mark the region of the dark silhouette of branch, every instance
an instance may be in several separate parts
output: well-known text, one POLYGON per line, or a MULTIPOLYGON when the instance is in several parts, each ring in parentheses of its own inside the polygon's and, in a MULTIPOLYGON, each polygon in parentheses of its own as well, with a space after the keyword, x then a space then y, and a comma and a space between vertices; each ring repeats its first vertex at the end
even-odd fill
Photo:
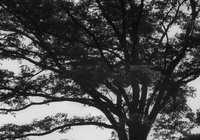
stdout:
POLYGON ((14 109, 0 108, 0 111, 13 112, 15 112, 23 110, 32 106, 39 105, 43 105, 55 102, 58 102, 67 101, 63 99, 64 100, 52 100, 41 102, 35 103, 37 102, 31 103, 29 104, 24 106, 24 107, 14 109))
POLYGON ((16 139, 23 138, 31 136, 42 136, 53 133, 54 132, 58 130, 65 129, 63 128, 68 128, 74 126, 80 126, 89 125, 93 125, 106 128, 111 129, 113 129, 113 126, 105 123, 97 122, 85 122, 81 123, 81 122, 79 123, 65 124, 66 125, 59 126, 45 132, 38 133, 34 133, 24 134, 20 136, 11 136, 4 138, 0 138, 3 140, 11 139, 15 140, 16 139))

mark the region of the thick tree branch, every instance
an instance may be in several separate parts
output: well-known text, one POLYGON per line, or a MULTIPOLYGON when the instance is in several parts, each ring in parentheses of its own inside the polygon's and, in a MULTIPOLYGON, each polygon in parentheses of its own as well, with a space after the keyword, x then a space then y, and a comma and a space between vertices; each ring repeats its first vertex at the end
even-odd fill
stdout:
POLYGON ((169 84, 167 79, 164 79, 161 83, 161 85, 159 85, 159 89, 157 95, 158 93, 157 99, 156 97, 155 102, 149 116, 150 120, 155 119, 154 116, 155 118, 158 112, 160 103, 162 102, 162 97, 163 99, 164 94, 166 91, 166 85, 169 84))
MULTIPOLYGON (((141 0, 140 6, 139 7, 139 11, 136 22, 135 23, 132 18, 132 28, 133 35, 132 42, 133 42, 131 50, 131 60, 132 58, 131 63, 133 64, 137 64, 137 56, 136 47, 139 41, 138 34, 138 32, 140 24, 142 17, 143 10, 144 4, 144 0, 141 0)), ((131 7, 131 9, 133 13, 134 9, 132 9, 134 7, 131 7)))
POLYGON ((194 80, 199 77, 200 73, 200 69, 197 69, 192 71, 190 70, 186 71, 183 73, 183 77, 182 77, 178 80, 179 82, 184 81, 182 82, 187 83, 194 80))
POLYGON ((85 122, 81 123, 81 122, 79 123, 65 124, 66 125, 59 126, 52 129, 48 131, 39 133, 30 133, 19 136, 11 136, 4 138, 0 138, 3 140, 11 139, 13 140, 17 139, 22 138, 33 136, 42 136, 53 133, 54 132, 58 130, 61 130, 67 128, 69 129, 70 127, 77 126, 92 125, 93 125, 106 128, 111 129, 113 129, 113 126, 105 123, 99 122, 85 122))
POLYGON ((132 97, 131 106, 130 106, 131 108, 130 112, 131 114, 136 113, 137 107, 138 107, 139 99, 140 90, 139 87, 139 83, 134 79, 133 78, 131 82, 132 90, 132 97))
MULTIPOLYGON (((75 102, 88 105, 91 106, 95 106, 94 101, 93 99, 81 98, 74 98, 60 97, 56 97, 53 95, 48 94, 36 93, 31 93, 27 91, 19 91, 19 90, 7 87, 1 87, 0 90, 5 90, 12 91, 12 94, 4 94, 6 95, 1 94, 1 96, 2 98, 7 97, 5 98, 9 97, 11 98, 15 96, 30 97, 42 97, 46 99, 48 101, 45 101, 41 103, 38 104, 46 104, 46 103, 66 101, 75 102)), ((34 105, 33 103, 32 105, 34 105)), ((25 108, 27 108, 26 106, 25 108)), ((29 108, 29 105, 28 106, 29 108)))
POLYGON ((177 82, 173 84, 170 88, 168 92, 164 97, 161 103, 160 104, 158 111, 160 111, 166 104, 170 98, 172 95, 172 97, 177 95, 177 93, 180 87, 180 83, 178 82, 177 82))
POLYGON ((144 113, 144 109, 146 101, 147 93, 148 86, 146 82, 143 82, 143 84, 141 90, 142 90, 141 93, 141 97, 139 103, 139 113, 143 114, 144 113))
POLYGON ((117 113, 115 109, 115 107, 113 107, 113 104, 105 104, 101 99, 96 93, 97 92, 93 90, 95 89, 91 90, 93 89, 86 89, 86 92, 95 100, 95 104, 94 106, 103 112, 108 119, 115 128, 117 124, 117 122, 112 114, 112 112, 117 113))
POLYGON ((147 101, 147 104, 145 110, 145 114, 148 115, 149 109, 151 104, 157 93, 160 89, 162 80, 159 80, 155 86, 154 90, 152 94, 147 101))
POLYGON ((130 104, 127 94, 124 90, 122 86, 117 85, 116 87, 113 85, 108 81, 106 83, 106 87, 111 90, 114 94, 118 95, 121 94, 125 100, 127 106, 128 105, 129 107, 130 104))
POLYGON ((123 33, 122 34, 124 42, 126 39, 127 26, 126 15, 126 8, 125 1, 123 0, 119 0, 121 5, 121 10, 122 8, 121 12, 122 10, 122 25, 123 33))
POLYGON ((28 108, 32 106, 38 105, 42 105, 49 104, 54 102, 58 102, 67 101, 64 99, 62 100, 51 100, 35 103, 37 102, 31 103, 30 104, 23 106, 25 107, 11 109, 9 108, 10 109, 6 108, 0 108, 0 111, 11 112, 16 112, 21 111, 28 108))
POLYGON ((97 90, 93 88, 93 89, 86 90, 89 95, 94 99, 94 103, 100 104, 107 108, 109 108, 110 111, 116 114, 117 114, 116 109, 112 101, 105 96, 101 93, 97 91, 97 90))

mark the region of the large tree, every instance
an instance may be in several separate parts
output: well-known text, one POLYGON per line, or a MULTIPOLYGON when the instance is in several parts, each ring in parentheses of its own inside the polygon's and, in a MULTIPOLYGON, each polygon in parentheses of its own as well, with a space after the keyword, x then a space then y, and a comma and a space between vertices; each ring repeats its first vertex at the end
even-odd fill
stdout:
POLYGON ((167 128, 176 131, 183 131, 184 128, 177 124, 176 119, 184 116, 188 116, 189 107, 186 105, 187 97, 193 95, 193 89, 187 86, 187 83, 196 79, 200 74, 200 43, 199 39, 200 35, 200 28, 197 21, 199 17, 200 5, 198 0, 82 0, 76 2, 68 0, 0 0, 0 59, 5 59, 18 60, 22 62, 27 61, 34 65, 30 67, 26 65, 21 67, 21 73, 17 75, 11 71, 0 69, 0 99, 1 103, 6 104, 6 108, 1 108, 1 113, 8 113, 22 110, 34 105, 65 101, 74 102, 93 107, 100 110, 105 116, 91 116, 67 118, 67 114, 59 113, 54 116, 47 116, 44 120, 34 121, 30 124, 20 126, 13 124, 6 124, 0 128, 0 135, 1 139, 23 139, 29 136, 39 136, 48 134, 57 131, 63 133, 69 130, 72 126, 83 125, 94 125, 114 130, 120 140, 146 140, 147 137, 152 127, 160 123, 164 126, 166 122, 173 122, 174 124, 167 124, 167 128), (173 37, 169 36, 169 29, 175 25, 181 29, 181 32, 173 37), (38 103, 31 101, 31 97, 42 97, 43 101, 38 103))

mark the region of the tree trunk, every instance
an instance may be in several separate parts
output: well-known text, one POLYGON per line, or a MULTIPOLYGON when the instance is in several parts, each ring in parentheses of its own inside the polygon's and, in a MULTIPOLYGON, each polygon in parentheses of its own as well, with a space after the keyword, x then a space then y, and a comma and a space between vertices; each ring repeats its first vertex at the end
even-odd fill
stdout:
POLYGON ((129 127, 129 140, 146 140, 149 132, 150 130, 150 126, 142 124, 137 123, 139 124, 134 123, 136 124, 131 124, 129 127))
POLYGON ((123 131, 119 131, 117 132, 118 134, 119 140, 147 140, 148 135, 151 128, 149 125, 139 124, 132 124, 128 126, 128 133, 130 134, 128 134, 123 131))
POLYGON ((125 128, 124 127, 120 127, 120 128, 116 130, 118 135, 119 140, 128 140, 127 134, 125 128))

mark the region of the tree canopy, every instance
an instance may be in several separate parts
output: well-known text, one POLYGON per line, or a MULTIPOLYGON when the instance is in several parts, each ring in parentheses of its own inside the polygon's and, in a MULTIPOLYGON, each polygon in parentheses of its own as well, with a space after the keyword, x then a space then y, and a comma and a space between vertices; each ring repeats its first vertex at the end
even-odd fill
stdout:
POLYGON ((0 0, 0 59, 18 60, 20 62, 29 61, 33 66, 24 65, 20 67, 22 71, 17 75, 11 71, 0 68, 0 102, 6 106, 6 108, 0 108, 1 113, 5 114, 26 109, 31 106, 64 101, 74 102, 94 107, 102 112, 106 116, 92 116, 67 118, 67 113, 59 113, 54 116, 48 116, 42 120, 35 120, 30 124, 25 125, 7 124, 0 127, 0 136, 2 140, 7 139, 25 139, 29 136, 42 136, 57 131, 64 133, 68 131, 71 127, 81 125, 95 125, 101 127, 112 129, 116 135, 121 140, 146 140, 151 128, 155 128, 156 132, 155 138, 165 137, 165 139, 172 138, 172 135, 178 133, 187 133, 194 125, 192 122, 196 122, 194 115, 186 103, 188 97, 194 96, 194 89, 186 85, 200 76, 200 43, 199 39, 200 35, 199 17, 200 7, 200 0, 82 0, 78 1, 62 0, 0 0), (180 28, 181 32, 170 37, 170 29, 174 26, 180 28), (38 102, 31 101, 31 97, 42 97, 44 101, 38 102), (188 122, 183 120, 184 117, 192 121, 188 122))

